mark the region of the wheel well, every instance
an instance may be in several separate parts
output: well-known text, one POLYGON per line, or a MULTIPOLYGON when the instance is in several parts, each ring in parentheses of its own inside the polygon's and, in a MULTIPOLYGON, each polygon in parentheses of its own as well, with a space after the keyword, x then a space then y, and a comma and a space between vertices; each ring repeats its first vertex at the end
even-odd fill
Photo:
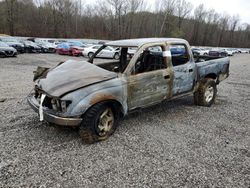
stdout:
POLYGON ((116 57, 114 56, 119 55, 119 53, 117 52, 115 52, 113 57, 116 57))
POLYGON ((102 103, 102 104, 106 104, 111 107, 119 118, 124 116, 125 113, 123 107, 121 103, 115 100, 111 100, 113 99, 109 100, 101 101, 95 104, 90 107, 91 108, 96 105, 102 103))
POLYGON ((205 78, 211 78, 216 80, 217 79, 217 75, 215 73, 211 73, 207 75, 206 74, 205 78))
POLYGON ((117 114, 119 118, 124 116, 124 112, 123 107, 121 103, 115 100, 108 100, 110 101, 105 101, 105 103, 106 103, 111 106, 111 108, 116 112, 116 116, 117 114))

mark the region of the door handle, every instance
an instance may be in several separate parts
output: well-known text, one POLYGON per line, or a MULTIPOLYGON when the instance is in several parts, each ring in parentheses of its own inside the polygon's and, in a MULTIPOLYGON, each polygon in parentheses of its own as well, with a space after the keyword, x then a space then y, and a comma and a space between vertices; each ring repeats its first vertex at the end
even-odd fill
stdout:
POLYGON ((166 75, 165 74, 164 79, 170 79, 170 75, 166 75))
POLYGON ((189 72, 193 72, 193 69, 189 69, 189 72))

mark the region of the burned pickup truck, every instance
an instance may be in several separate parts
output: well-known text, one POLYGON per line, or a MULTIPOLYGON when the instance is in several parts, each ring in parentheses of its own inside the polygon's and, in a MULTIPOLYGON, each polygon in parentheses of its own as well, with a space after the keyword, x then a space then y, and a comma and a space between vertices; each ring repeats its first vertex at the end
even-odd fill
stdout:
POLYGON ((38 113, 41 121, 46 121, 50 123, 65 126, 72 126, 79 127, 79 133, 85 142, 91 143, 107 139, 116 129, 118 122, 121 118, 134 110, 147 107, 161 102, 167 100, 192 94, 194 97, 194 104, 202 106, 209 107, 214 103, 217 91, 217 85, 229 76, 229 58, 223 58, 211 59, 208 57, 194 60, 194 58, 188 42, 182 39, 160 38, 147 38, 143 39, 135 39, 114 41, 105 43, 88 61, 74 61, 70 60, 50 69, 40 67, 36 72, 34 93, 28 95, 28 102, 33 109, 38 113), (120 56, 119 60, 108 60, 111 62, 99 63, 94 62, 98 54, 108 46, 120 48, 120 56), (138 50, 131 56, 128 55, 128 48, 135 48, 138 50))

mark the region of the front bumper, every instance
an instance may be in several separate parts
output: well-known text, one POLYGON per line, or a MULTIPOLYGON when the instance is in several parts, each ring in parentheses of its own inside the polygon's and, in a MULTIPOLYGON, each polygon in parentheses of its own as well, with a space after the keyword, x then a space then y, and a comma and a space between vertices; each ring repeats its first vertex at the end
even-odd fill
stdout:
POLYGON ((4 51, 6 57, 13 57, 17 55, 17 52, 13 51, 4 51))
MULTIPOLYGON (((55 125, 68 126, 79 126, 82 121, 82 119, 80 118, 73 118, 61 117, 54 114, 52 114, 50 109, 44 107, 43 110, 44 120, 50 123, 57 124, 55 125)), ((29 95, 27 99, 28 103, 31 107, 36 113, 39 113, 39 105, 37 101, 33 95, 29 95)))

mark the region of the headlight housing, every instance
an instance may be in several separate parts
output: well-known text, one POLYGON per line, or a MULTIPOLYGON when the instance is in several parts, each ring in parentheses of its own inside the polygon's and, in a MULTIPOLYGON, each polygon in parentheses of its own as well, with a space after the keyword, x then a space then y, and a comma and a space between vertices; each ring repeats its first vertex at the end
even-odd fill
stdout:
POLYGON ((67 107, 73 102, 69 101, 62 100, 61 103, 61 110, 62 112, 66 112, 67 111, 67 107))
MULTIPOLYGON (((46 95, 46 96, 43 102, 43 106, 48 108, 49 109, 54 110, 56 112, 60 112, 64 113, 66 112, 68 107, 72 102, 73 101, 66 100, 62 100, 58 98, 54 98, 46 95)), ((35 89, 35 97, 40 105, 40 101, 42 93, 43 92, 39 92, 39 90, 35 89)))
POLYGON ((67 111, 67 107, 73 102, 64 100, 57 99, 53 99, 55 98, 51 99, 51 105, 53 110, 63 112, 63 113, 67 111))

